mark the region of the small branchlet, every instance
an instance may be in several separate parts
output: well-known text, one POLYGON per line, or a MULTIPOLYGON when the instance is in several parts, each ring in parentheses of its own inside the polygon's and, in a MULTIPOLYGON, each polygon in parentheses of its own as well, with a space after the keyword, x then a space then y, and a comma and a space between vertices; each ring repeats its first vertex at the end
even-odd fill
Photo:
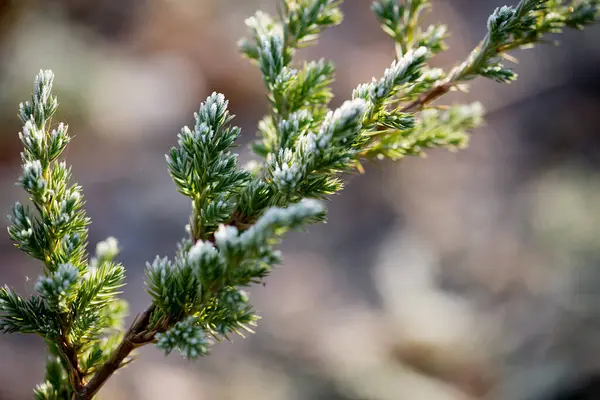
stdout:
POLYGON ((596 22, 600 13, 600 2, 596 0, 522 0, 515 6, 505 6, 497 8, 489 17, 487 23, 487 34, 479 44, 469 55, 465 61, 455 67, 442 79, 435 83, 417 99, 405 105, 402 111, 419 111, 458 85, 462 85, 479 76, 487 78, 502 83, 509 83, 517 79, 517 74, 511 69, 504 66, 502 59, 515 60, 507 54, 512 50, 530 48, 539 43, 544 43, 546 35, 560 33, 566 28, 581 29, 596 22))
POLYGON ((112 261, 119 251, 115 239, 98 245, 98 253, 90 264, 85 250, 87 243, 87 227, 90 222, 83 208, 84 203, 80 186, 70 183, 71 173, 65 162, 57 160, 70 140, 66 124, 60 123, 53 129, 51 120, 59 105, 52 93, 53 74, 49 71, 41 71, 35 78, 32 100, 19 105, 19 116, 24 127, 19 135, 24 147, 22 154, 23 170, 19 183, 29 195, 33 210, 16 202, 7 232, 17 247, 32 257, 43 261, 43 273, 35 286, 38 295, 27 299, 21 298, 14 290, 7 288, 0 289, 0 328, 6 332, 35 333, 45 339, 53 356, 48 360, 46 381, 37 388, 36 395, 38 399, 76 398, 83 389, 88 375, 102 364, 118 343, 110 339, 121 336, 113 330, 121 326, 127 305, 117 297, 124 280, 124 267, 112 261))

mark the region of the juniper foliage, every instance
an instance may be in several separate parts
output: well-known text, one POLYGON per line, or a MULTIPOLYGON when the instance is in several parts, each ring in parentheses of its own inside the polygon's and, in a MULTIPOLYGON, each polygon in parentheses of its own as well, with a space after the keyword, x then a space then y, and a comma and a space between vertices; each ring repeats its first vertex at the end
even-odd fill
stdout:
POLYGON ((270 104, 269 112, 258 124, 258 139, 252 146, 260 161, 241 168, 233 150, 240 135, 223 95, 214 93, 201 104, 192 128, 183 127, 165 160, 177 190, 190 199, 191 213, 186 236, 179 242, 174 258, 156 257, 146 268, 146 285, 152 304, 124 331, 123 321, 128 305, 117 296, 124 284, 125 269, 115 260, 120 250, 114 237, 98 244, 93 258, 86 252, 89 220, 85 213, 81 187, 71 183, 70 168, 59 159, 70 140, 67 125, 51 121, 59 103, 52 93, 53 72, 41 71, 36 77, 31 101, 20 104, 18 115, 24 125, 19 136, 23 144, 21 185, 28 195, 31 205, 14 204, 7 233, 19 249, 42 262, 42 272, 31 298, 22 298, 13 288, 0 288, 0 331, 38 334, 49 346, 45 381, 35 389, 36 399, 92 399, 115 371, 129 363, 134 349, 153 342, 167 354, 176 350, 189 360, 209 354, 213 343, 250 331, 258 319, 243 288, 262 281, 282 258, 275 248, 285 232, 324 220, 326 211, 319 201, 343 189, 342 174, 362 170, 361 161, 372 159, 393 159, 422 155, 426 149, 441 147, 453 150, 466 146, 469 132, 482 122, 483 107, 479 104, 434 105, 443 94, 480 76, 505 84, 516 79, 516 74, 502 63, 509 51, 532 46, 567 28, 580 29, 598 20, 599 0, 521 0, 517 5, 497 8, 488 19, 486 36, 464 61, 448 71, 428 66, 430 58, 446 49, 447 27, 438 24, 423 26, 423 17, 432 5, 428 0, 377 0, 371 8, 396 47, 396 58, 379 79, 359 85, 338 109, 329 109, 335 70, 332 62, 322 60, 299 63, 294 61, 296 50, 315 43, 321 31, 342 22, 339 0, 282 0, 277 17, 261 12, 246 20, 251 36, 239 42, 241 53, 260 68, 270 104))

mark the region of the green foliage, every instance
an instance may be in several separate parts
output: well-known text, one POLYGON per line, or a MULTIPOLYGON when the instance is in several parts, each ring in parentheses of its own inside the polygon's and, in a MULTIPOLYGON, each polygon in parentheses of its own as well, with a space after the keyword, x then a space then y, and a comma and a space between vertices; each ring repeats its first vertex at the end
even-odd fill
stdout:
POLYGON ((164 333, 157 334, 157 347, 164 350, 167 355, 174 349, 177 349, 186 359, 195 359, 200 356, 209 354, 209 343, 202 328, 194 317, 190 317, 176 323, 164 333))
POLYGON ((178 146, 172 148, 166 159, 170 173, 179 191, 192 199, 194 211, 190 223, 192 237, 196 239, 206 238, 210 231, 231 217, 235 204, 235 197, 250 177, 248 173, 237 168, 237 154, 231 154, 230 149, 240 134, 239 127, 230 127, 229 123, 233 117, 229 114, 224 95, 213 93, 201 106, 199 112, 195 114, 196 123, 193 131, 187 127, 183 128, 178 136, 178 146))
POLYGON ((18 332, 23 333, 35 333, 49 338, 56 337, 59 332, 57 317, 46 305, 41 297, 32 297, 26 300, 19 296, 14 290, 4 286, 0 291, 0 328, 3 332, 8 333, 18 332))
MULTIPOLYGON (((422 155, 422 149, 433 147, 460 148, 466 146, 468 131, 482 122, 483 107, 470 105, 451 105, 447 111, 430 105, 446 93, 458 87, 466 89, 467 82, 479 76, 503 83, 510 83, 518 77, 515 72, 503 65, 502 59, 512 59, 506 52, 519 48, 528 48, 544 41, 545 34, 560 33, 566 27, 581 28, 596 21, 600 12, 600 2, 593 0, 522 0, 515 6, 505 6, 497 8, 488 19, 486 36, 464 61, 446 73, 442 69, 431 68, 425 64, 417 66, 415 73, 391 91, 385 90, 382 103, 374 94, 375 83, 359 85, 352 97, 368 99, 375 105, 364 126, 370 138, 360 155, 367 158, 388 158, 396 159, 405 155, 422 155), (394 127, 386 122, 390 115, 409 119, 408 112, 416 120, 415 127, 394 127)), ((443 40, 448 36, 444 25, 431 25, 426 29, 421 29, 420 24, 425 11, 431 7, 428 0, 377 0, 372 7, 385 32, 395 39, 398 58, 385 75, 390 77, 398 62, 408 63, 414 59, 415 52, 426 52, 424 63, 433 55, 445 49, 443 40)), ((385 78, 380 81, 379 88, 384 87, 385 78)))
POLYGON ((241 233, 236 226, 222 224, 214 233, 213 242, 199 240, 194 244, 187 240, 180 244, 177 256, 172 262, 166 258, 157 258, 147 269, 147 287, 157 309, 157 319, 175 321, 175 329, 159 336, 159 347, 169 354, 174 348, 183 349, 185 356, 194 358, 207 352, 210 343, 202 339, 209 334, 218 340, 231 332, 240 333, 242 329, 247 330, 258 318, 247 303, 247 295, 237 287, 261 281, 280 258, 272 247, 287 230, 301 226, 323 216, 323 208, 317 203, 305 200, 285 208, 272 207, 261 216, 253 226, 241 233), (197 336, 180 336, 183 328, 190 332, 195 332, 197 336), (183 343, 183 338, 191 340, 188 346, 183 343), (200 344, 205 351, 197 348, 200 344))
POLYGON ((37 386, 34 392, 36 400, 58 400, 71 398, 72 394, 72 389, 70 388, 69 379, 62 364, 60 357, 52 355, 47 358, 45 380, 37 386))
POLYGON ((32 100, 20 105, 23 174, 19 180, 32 205, 14 204, 8 233, 17 248, 43 263, 43 273, 36 285, 37 294, 26 300, 9 287, 0 288, 0 332, 36 333, 47 342, 49 353, 44 382, 34 391, 37 399, 92 399, 110 376, 129 362, 132 350, 153 342, 168 355, 175 349, 189 360, 209 354, 212 344, 252 330, 258 319, 243 288, 262 281, 282 259, 276 248, 285 232, 325 220, 325 209, 316 199, 325 199, 343 189, 342 175, 362 169, 361 162, 371 159, 393 159, 423 155, 427 148, 446 148, 452 150, 466 147, 469 132, 482 122, 483 107, 478 103, 468 104, 432 105, 442 95, 479 76, 503 83, 512 82, 517 76, 500 62, 507 52, 542 42, 547 34, 558 33, 567 27, 580 29, 598 20, 599 0, 521 0, 515 7, 498 7, 489 18, 486 36, 465 60, 448 72, 428 65, 431 58, 446 49, 447 28, 443 25, 422 26, 423 18, 431 6, 428 0, 377 0, 372 7, 383 28, 394 40, 396 57, 380 78, 358 85, 351 98, 332 110, 330 105, 335 68, 327 59, 296 64, 294 57, 298 49, 314 43, 323 30, 341 23, 340 0, 282 0, 276 18, 260 11, 246 20, 251 38, 240 40, 240 51, 261 70, 270 110, 258 124, 258 140, 251 146, 260 159, 241 169, 234 149, 242 131, 234 125, 224 95, 213 93, 199 107, 193 128, 183 127, 165 159, 177 191, 190 199, 191 213, 186 236, 180 241, 173 259, 157 257, 146 268, 146 287, 152 303, 124 332, 123 323, 128 304, 118 298, 125 279, 125 268, 115 260, 120 249, 114 237, 98 244, 93 258, 86 253, 88 220, 80 186, 71 183, 70 169, 59 158, 70 140, 66 124, 53 125, 51 119, 59 104, 51 92, 53 74, 42 70, 35 79, 32 100))
POLYGON ((88 350, 104 347, 104 353, 110 354, 119 343, 108 340, 114 333, 109 331, 121 325, 126 307, 117 297, 124 280, 124 268, 111 260, 119 253, 115 239, 98 245, 98 254, 90 263, 85 248, 87 244, 87 227, 90 222, 83 208, 84 203, 80 186, 70 183, 71 173, 66 164, 58 159, 69 141, 67 126, 60 122, 53 130, 51 119, 58 106, 58 101, 51 93, 53 77, 51 71, 41 71, 35 79, 32 101, 20 104, 19 115, 24 128, 19 135, 24 147, 22 154, 23 170, 19 183, 29 195, 34 210, 17 202, 10 217, 8 232, 16 247, 44 263, 43 273, 35 286, 37 295, 25 300, 12 289, 6 287, 0 290, 0 329, 5 332, 35 333, 44 338, 54 356, 48 361, 46 380, 36 390, 36 397, 42 399, 63 399, 80 389, 89 370, 97 369, 104 360, 96 354, 89 357, 88 350))
POLYGON ((515 80, 517 76, 511 69, 505 68, 501 62, 501 55, 513 49, 530 47, 535 44, 542 41, 546 34, 563 32, 564 27, 581 28, 594 22, 600 10, 600 3, 596 0, 523 0, 515 7, 505 6, 497 8, 489 18, 487 24, 488 33, 478 47, 472 52, 464 63, 454 69, 449 75, 449 81, 471 80, 477 76, 483 76, 503 83, 515 80))
POLYGON ((68 312, 74 301, 77 290, 77 285, 79 278, 79 270, 71 264, 61 264, 56 272, 50 276, 46 277, 41 277, 36 284, 36 289, 50 310, 59 314, 68 312))
POLYGON ((482 106, 479 102, 467 105, 456 105, 443 109, 430 108, 423 111, 416 125, 401 131, 399 135, 393 126, 388 133, 382 133, 377 143, 370 148, 363 154, 367 157, 376 157, 380 159, 388 158, 393 160, 397 160, 405 156, 423 156, 425 149, 440 147, 455 150, 464 148, 468 145, 469 131, 482 123, 482 106))
POLYGON ((429 25, 425 30, 420 25, 425 12, 431 8, 430 0, 414 0, 401 3, 395 0, 381 0, 373 3, 372 9, 379 20, 384 31, 393 38, 397 45, 398 57, 402 57, 407 51, 422 47, 426 47, 433 53, 437 53, 446 49, 444 41, 447 29, 445 25, 429 25))

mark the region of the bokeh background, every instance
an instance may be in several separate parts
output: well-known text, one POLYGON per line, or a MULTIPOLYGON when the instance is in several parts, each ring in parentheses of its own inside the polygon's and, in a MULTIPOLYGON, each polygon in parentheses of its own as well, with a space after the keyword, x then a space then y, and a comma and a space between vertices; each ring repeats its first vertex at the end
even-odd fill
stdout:
MULTIPOLYGON (((251 289, 252 300, 263 317, 254 336, 215 346, 213 355, 190 364, 174 354, 168 358, 151 346, 142 350, 140 360, 111 380, 103 391, 104 399, 299 400, 309 399, 338 400, 600 399, 598 392, 579 397, 561 391, 585 385, 591 390, 600 364, 600 27, 562 35, 560 47, 549 45, 518 53, 520 81, 508 86, 477 80, 469 94, 450 97, 446 101, 482 100, 488 112, 487 125, 475 131, 469 149, 460 152, 430 151, 427 158, 366 165, 366 174, 347 178, 347 188, 331 200, 329 223, 288 236, 282 247, 285 263, 261 286, 251 289)), ((125 294, 134 315, 149 302, 142 283, 144 264, 158 255, 172 255, 176 241, 182 236, 190 207, 169 179, 163 156, 204 98, 213 91, 225 93, 244 133, 240 149, 244 162, 252 159, 247 146, 267 105, 259 71, 238 55, 235 42, 246 33, 243 21, 258 9, 273 11, 277 0, 2 0, 0 4, 0 207, 7 214, 13 202, 25 196, 14 184, 20 174, 17 105, 30 95, 33 77, 41 67, 55 70, 60 119, 68 122, 76 136, 66 153, 77 180, 83 185, 91 218, 91 247, 111 234, 119 239, 129 279, 125 294)), ((331 58, 337 65, 334 106, 347 99, 356 85, 380 75, 393 59, 393 46, 369 10, 369 0, 345 0, 345 23, 325 32, 317 46, 301 51, 300 58, 331 58)), ((449 24, 451 49, 433 61, 444 67, 464 58, 485 32, 485 19, 502 0, 436 0, 429 21, 449 24)), ((44 343, 30 336, 0 336, 0 400, 29 399, 32 387, 43 379, 44 343)), ((41 267, 16 250, 5 235, 0 235, 0 281, 30 294, 41 267)))

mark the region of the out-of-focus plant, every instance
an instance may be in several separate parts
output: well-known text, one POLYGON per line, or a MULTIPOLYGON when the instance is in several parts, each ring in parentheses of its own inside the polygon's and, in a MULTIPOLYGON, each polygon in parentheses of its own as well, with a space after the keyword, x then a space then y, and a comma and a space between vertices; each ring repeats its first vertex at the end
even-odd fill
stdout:
POLYGON ((448 72, 427 66, 431 57, 445 49, 446 32, 444 25, 422 27, 421 19, 430 6, 427 0, 379 0, 372 6, 384 29, 395 41, 397 57, 381 78, 358 86, 350 99, 334 110, 329 109, 335 67, 327 60, 294 64, 295 50, 314 43, 322 30, 341 23, 340 0, 283 0, 276 18, 260 12, 246 21, 252 37, 239 42, 242 53, 260 68, 270 103, 270 111, 258 124, 259 139, 252 147, 261 160, 241 169, 233 149, 240 134, 223 95, 214 93, 201 104, 192 128, 184 127, 165 160, 178 192, 190 198, 192 209, 186 236, 179 242, 174 259, 158 257, 147 266, 146 286, 152 303, 125 331, 122 326, 128 305, 118 297, 125 280, 125 268, 115 260, 120 249, 114 237, 98 244, 93 258, 86 253, 88 220, 80 187, 70 183, 70 169, 59 158, 70 140, 66 125, 51 123, 59 102, 52 94, 53 73, 43 70, 35 79, 32 100, 20 105, 23 174, 19 182, 29 196, 32 206, 14 205, 8 232, 17 247, 43 264, 43 273, 36 285, 37 294, 25 299, 6 286, 0 290, 0 331, 38 334, 46 341, 49 353, 45 381, 35 389, 37 399, 92 399, 115 371, 130 363, 132 351, 152 342, 167 353, 176 350, 191 360, 208 354, 213 343, 250 330, 258 319, 242 287, 261 282, 281 259, 274 247, 286 231, 325 219, 325 208, 317 201, 342 190, 341 174, 362 170, 361 161, 423 154, 424 149, 438 147, 457 149, 466 145, 468 131, 482 122, 482 108, 479 104, 431 105, 441 96, 480 75, 502 83, 514 81, 517 75, 501 63, 507 52, 536 44, 548 33, 558 33, 565 27, 580 28, 597 20, 599 0, 575 1, 549 0, 522 0, 517 6, 497 8, 487 21, 488 34, 466 60, 448 72))

